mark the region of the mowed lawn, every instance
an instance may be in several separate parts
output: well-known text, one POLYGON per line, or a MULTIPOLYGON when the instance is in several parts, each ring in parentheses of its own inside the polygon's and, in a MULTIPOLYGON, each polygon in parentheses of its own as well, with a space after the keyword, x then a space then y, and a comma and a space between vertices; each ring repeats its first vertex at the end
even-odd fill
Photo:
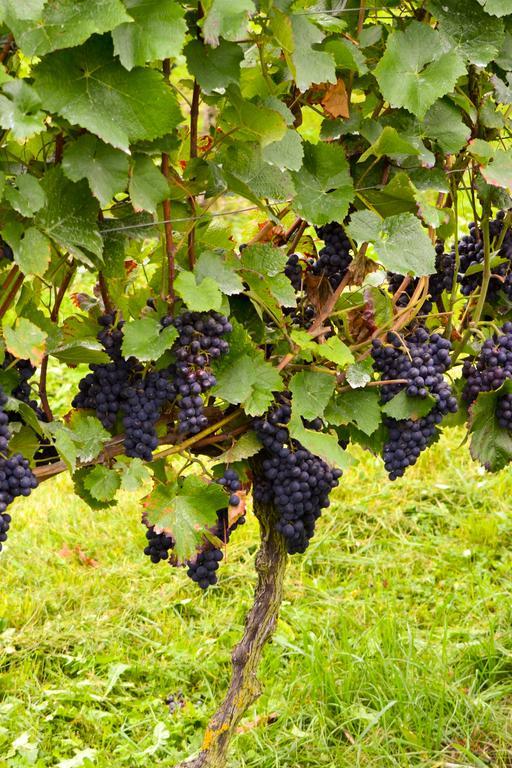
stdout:
MULTIPOLYGON (((457 431, 426 454, 406 478, 390 484, 379 461, 367 454, 346 474, 306 556, 293 558, 286 582, 286 595, 275 639, 267 649, 261 672, 266 691, 245 720, 231 752, 230 768, 457 766, 512 767, 512 469, 492 477, 472 463, 457 431)), ((163 564, 154 567, 142 553, 144 538, 137 498, 126 496, 111 511, 91 512, 72 492, 68 478, 60 478, 39 488, 31 499, 15 506, 10 540, 0 558, 0 766, 167 766, 199 748, 204 725, 228 683, 230 649, 242 632, 244 614, 251 601, 257 533, 253 519, 235 535, 218 585, 203 596, 184 574, 163 564)))

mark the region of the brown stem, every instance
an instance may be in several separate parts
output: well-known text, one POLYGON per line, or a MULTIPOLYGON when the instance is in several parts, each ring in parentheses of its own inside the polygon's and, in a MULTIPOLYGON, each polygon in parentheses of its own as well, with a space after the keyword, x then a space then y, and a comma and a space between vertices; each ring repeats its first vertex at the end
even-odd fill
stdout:
POLYGON ((13 279, 17 276, 19 272, 19 268, 17 265, 13 265, 10 270, 3 284, 0 289, 0 296, 4 294, 7 290, 13 279))
POLYGON ((274 632, 283 595, 284 578, 288 559, 283 538, 275 529, 275 510, 255 501, 254 510, 260 526, 261 545, 256 558, 256 569, 258 577, 253 604, 246 618, 245 629, 242 638, 232 653, 232 676, 226 696, 207 726, 199 756, 181 763, 175 768, 224 768, 231 740, 236 732, 237 725, 247 710, 261 694, 261 686, 256 675, 265 645, 274 632))
MULTIPOLYGON (((39 395, 42 409, 49 421, 53 421, 53 414, 48 400, 47 389, 48 355, 45 355, 42 360, 40 373, 39 386, 39 395)), ((71 283, 75 272, 75 265, 72 263, 67 271, 58 290, 50 317, 51 322, 56 323, 58 319, 60 309, 62 302, 71 283)))
POLYGON ((295 234, 292 242, 290 245, 287 253, 290 254, 294 253, 295 250, 304 232, 308 225, 308 222, 302 221, 299 225, 295 234))
MULTIPOLYGON (((265 224, 257 233, 252 239, 248 241, 247 245, 253 245, 259 242, 265 238, 267 234, 271 231, 275 224, 271 221, 267 221, 265 224)), ((288 204, 283 210, 279 212, 278 217, 279 219, 283 219, 287 215, 291 208, 288 204)))
POLYGON ((2 319, 8 310, 15 298, 17 293, 20 288, 22 284, 24 279, 24 275, 20 273, 16 279, 14 283, 8 292, 7 296, 3 302, 0 306, 0 319, 2 319))
POLYGON ((98 274, 98 283, 100 292, 104 307, 106 313, 111 314, 114 312, 114 307, 109 294, 107 284, 103 273, 100 271, 98 274))
POLYGON ((55 157, 54 159, 56 164, 61 163, 63 154, 64 146, 64 136, 61 131, 56 137, 55 148, 55 157))

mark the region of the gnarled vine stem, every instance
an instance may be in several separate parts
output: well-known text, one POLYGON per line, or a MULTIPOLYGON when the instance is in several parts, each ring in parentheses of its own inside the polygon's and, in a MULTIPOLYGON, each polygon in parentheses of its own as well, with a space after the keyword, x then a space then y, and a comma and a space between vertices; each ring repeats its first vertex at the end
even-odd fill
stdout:
POLYGON ((179 764, 175 768, 221 768, 225 766, 231 740, 241 719, 247 710, 257 699, 262 691, 257 676, 257 670, 266 644, 274 632, 283 595, 284 578, 288 558, 283 537, 275 529, 275 509, 255 501, 254 511, 260 525, 261 543, 256 559, 256 569, 258 577, 253 604, 246 618, 245 627, 242 638, 232 652, 232 671, 231 680, 225 698, 211 719, 206 729, 201 750, 198 755, 179 764))

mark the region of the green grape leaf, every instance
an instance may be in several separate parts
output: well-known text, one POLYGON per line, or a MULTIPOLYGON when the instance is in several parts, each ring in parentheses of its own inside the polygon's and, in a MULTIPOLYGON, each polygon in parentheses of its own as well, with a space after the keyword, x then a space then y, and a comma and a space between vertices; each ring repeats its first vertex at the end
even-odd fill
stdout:
POLYGON ((429 8, 438 21, 438 29, 460 55, 471 63, 480 66, 485 66, 498 55, 504 38, 504 26, 502 20, 488 16, 476 0, 429 0, 429 8))
POLYGON ((439 100, 429 109, 423 122, 423 127, 424 131, 427 136, 436 140, 443 151, 448 154, 455 154, 465 146, 471 137, 471 130, 463 121, 459 110, 449 102, 445 100, 439 100))
POLYGON ((349 347, 345 344, 336 336, 332 336, 323 343, 319 345, 317 344, 314 345, 314 351, 317 356, 322 357, 335 363, 342 369, 354 362, 354 357, 349 347))
POLYGON ((99 419, 79 411, 73 411, 69 424, 77 444, 78 452, 78 458, 83 462, 87 462, 92 461, 98 457, 106 441, 111 437, 109 433, 102 425, 99 419))
POLYGON ((512 192, 512 154, 508 151, 498 149, 495 153, 493 160, 487 165, 481 168, 482 175, 489 185, 506 189, 512 192))
POLYGON ((38 212, 34 223, 62 247, 66 248, 80 260, 86 263, 91 263, 82 249, 86 249, 97 256, 101 257, 103 245, 98 229, 98 218, 99 206, 85 181, 74 183, 67 179, 64 175, 61 168, 57 167, 48 170, 41 182, 47 201, 46 206, 38 212))
POLYGON ((3 92, 0 96, 0 127, 10 131, 14 139, 21 140, 29 138, 43 129, 45 113, 40 109, 41 101, 37 93, 25 80, 20 79, 8 82, 2 88, 3 92))
POLYGON ((420 22, 412 21, 404 31, 395 31, 389 36, 385 52, 374 71, 384 98, 394 107, 403 107, 421 119, 436 100, 453 90, 457 81, 466 71, 463 61, 454 50, 447 49, 439 32, 420 22))
POLYGON ((262 153, 262 157, 264 161, 282 170, 292 170, 299 171, 302 166, 304 151, 301 136, 294 130, 288 128, 282 139, 271 143, 264 147, 262 153))
POLYGON ((29 0, 32 7, 24 15, 19 12, 18 7, 27 5, 27 0, 8 1, 4 6, 4 20, 13 33, 18 45, 27 56, 40 56, 55 50, 79 45, 93 34, 100 34, 114 29, 117 25, 130 20, 120 0, 47 0, 43 3, 39 0, 29 0))
POLYGON ((357 242, 373 242, 379 263, 390 271, 402 274, 411 274, 415 276, 434 274, 435 270, 435 253, 434 248, 425 230, 417 217, 409 213, 404 213, 392 216, 382 220, 378 215, 370 211, 360 211, 353 214, 347 228, 349 235, 357 242))
POLYGON ((45 205, 46 199, 45 193, 38 179, 28 173, 18 175, 15 179, 14 186, 7 185, 5 189, 5 196, 13 208, 24 217, 31 217, 45 205))
POLYGON ((203 251, 197 260, 194 271, 199 281, 208 277, 215 281, 225 295, 229 296, 243 292, 243 282, 236 270, 240 268, 240 262, 236 257, 229 254, 220 254, 213 251, 203 251))
POLYGON ((140 156, 135 156, 129 186, 129 192, 133 207, 138 211, 145 210, 155 213, 157 209, 158 204, 169 197, 169 186, 167 181, 161 172, 156 166, 150 157, 140 156))
POLYGON ((510 389, 510 385, 506 384, 498 391, 480 393, 476 401, 470 408, 469 430, 471 435, 470 451, 473 458, 478 461, 490 471, 495 472, 505 467, 512 459, 512 433, 507 430, 500 428, 495 414, 497 402, 500 396, 510 389))
POLYGON ((218 46, 220 36, 229 39, 236 38, 245 31, 246 26, 249 15, 255 11, 254 3, 250 0, 207 0, 202 4, 205 14, 202 23, 202 31, 205 42, 213 46, 218 46))
POLYGON ((11 243, 14 253, 14 260, 24 274, 27 275, 43 276, 49 264, 51 252, 50 243, 47 237, 34 227, 30 227, 24 231, 22 237, 15 244, 11 243))
POLYGON ((136 458, 120 457, 117 461, 117 468, 121 470, 121 490, 129 492, 135 492, 140 490, 151 478, 151 474, 149 469, 140 458, 136 458))
POLYGON ((353 424, 367 435, 374 434, 381 422, 381 411, 379 403, 379 394, 376 390, 366 389, 355 389, 350 391, 336 394, 329 403, 325 411, 324 418, 328 423, 338 426, 353 424))
POLYGON ((179 563, 183 563, 187 560, 193 558, 203 541, 205 532, 214 526, 217 520, 216 512, 226 506, 226 494, 222 487, 214 483, 208 483, 196 476, 188 475, 181 484, 176 482, 166 485, 158 484, 144 501, 145 515, 148 524, 172 536, 175 542, 174 553, 179 563))
POLYGON ((336 380, 334 376, 320 372, 307 370, 295 373, 290 380, 289 388, 293 397, 293 411, 308 420, 312 420, 323 415, 325 409, 334 391, 336 384, 336 380))
POLYGON ((369 357, 365 361, 357 362, 347 368, 346 378, 347 382, 354 390, 365 386, 372 378, 371 374, 373 369, 373 363, 369 357))
POLYGON ((356 72, 361 75, 367 74, 368 69, 364 56, 359 47, 351 41, 340 36, 341 37, 332 37, 324 43, 323 48, 326 52, 332 53, 337 67, 341 69, 345 69, 356 72))
POLYGON ((311 224, 321 225, 334 221, 342 221, 347 214, 349 205, 354 196, 353 182, 351 178, 347 161, 341 148, 337 145, 321 143, 315 145, 305 142, 303 168, 298 172, 292 173, 297 192, 296 199, 296 208, 311 224))
POLYGON ((76 182, 86 178, 94 195, 99 201, 102 206, 107 206, 116 193, 123 192, 126 188, 128 180, 129 161, 125 153, 106 144, 94 136, 85 135, 79 137, 72 143, 66 145, 63 156, 62 167, 65 174, 71 181, 76 182))
POLYGON ((280 112, 275 109, 267 107, 262 104, 257 104, 243 98, 239 89, 234 86, 230 86, 227 91, 227 96, 237 113, 242 129, 249 138, 257 139, 262 147, 282 139, 286 132, 287 128, 286 120, 280 112))
POLYGON ((353 464, 353 460, 351 456, 341 448, 338 438, 335 434, 319 432, 304 428, 301 417, 296 413, 295 407, 288 426, 291 437, 299 441, 301 445, 315 455, 323 459, 327 464, 345 469, 353 464))
POLYGON ((74 492, 81 498, 83 499, 90 509, 95 510, 109 509, 115 505, 115 501, 100 501, 93 496, 85 486, 85 483, 92 470, 86 466, 75 471, 73 475, 74 492))
POLYGON ((244 328, 234 320, 233 325, 233 332, 230 338, 230 351, 213 365, 217 383, 214 392, 217 396, 232 404, 241 404, 248 416, 255 416, 262 415, 270 406, 274 399, 274 392, 283 390, 284 386, 280 375, 276 368, 266 361, 263 354, 253 343, 244 328))
POLYGON ((243 50, 238 44, 224 40, 220 41, 219 45, 215 48, 207 45, 203 45, 199 40, 192 40, 187 45, 184 51, 187 61, 187 67, 191 75, 196 78, 204 93, 209 94, 215 91, 223 92, 231 84, 238 85, 240 78, 240 65, 243 59, 243 50))
POLYGON ((297 14, 287 18, 286 23, 290 23, 293 39, 293 50, 288 60, 298 88, 304 92, 314 83, 318 84, 326 82, 336 83, 335 60, 330 52, 316 50, 313 46, 323 41, 324 33, 305 15, 297 14))
POLYGON ((282 273, 286 265, 287 260, 287 256, 285 252, 268 244, 254 244, 243 249, 240 259, 242 267, 248 270, 255 272, 266 277, 273 277, 282 273))
POLYGON ((51 433, 54 445, 59 454, 60 458, 67 464, 68 468, 71 473, 75 472, 79 451, 76 438, 73 431, 60 422, 55 420, 46 425, 47 430, 51 433))
POLYGON ((216 281, 210 277, 206 277, 198 282, 194 272, 182 271, 177 277, 174 284, 175 291, 180 296, 191 311, 196 311, 201 312, 211 310, 220 311, 222 304, 222 294, 216 281))
POLYGON ((144 66, 146 62, 168 58, 174 58, 180 55, 184 43, 186 31, 186 25, 183 8, 176 2, 169 0, 123 0, 126 8, 131 18, 128 23, 123 23, 116 26, 112 33, 114 44, 114 49, 124 67, 129 70, 137 66, 144 66))
POLYGON ((392 158, 407 156, 412 156, 420 154, 419 150, 399 134, 395 128, 387 125, 382 131, 377 139, 364 153, 360 158, 358 162, 364 162, 371 156, 378 158, 385 156, 392 158))
POLYGON ((163 329, 159 321, 151 317, 146 317, 128 322, 123 326, 123 334, 122 351, 125 358, 133 356, 142 362, 156 361, 171 347, 178 335, 177 329, 172 326, 163 329))
POLYGON ((230 464, 247 459, 255 455, 261 451, 262 445, 254 430, 250 430, 244 434, 220 455, 216 456, 212 460, 212 464, 230 464))
POLYGON ((101 465, 98 465, 93 468, 84 476, 83 485, 93 498, 101 502, 107 502, 115 499, 116 494, 122 484, 119 475, 116 471, 101 465))
MULTIPOLYGON (((261 206, 261 198, 268 198, 277 202, 285 201, 294 196, 295 188, 289 173, 264 161, 259 145, 251 143, 241 143, 228 149, 223 155, 223 170, 230 189, 261 206)), ((272 142, 269 146, 273 146, 272 142)))
POLYGON ((409 397, 404 389, 389 401, 380 409, 388 416, 398 421, 408 419, 417 420, 427 415, 432 409, 436 402, 430 395, 424 398, 420 397, 409 397))
POLYGON ((512 0, 477 0, 480 4, 488 14, 500 17, 505 16, 512 14, 512 0))
POLYGON ((6 349, 16 358, 25 359, 29 359, 36 366, 40 365, 46 351, 46 346, 47 334, 25 317, 19 317, 15 327, 4 327, 3 331, 6 349))
POLYGON ((128 153, 130 142, 143 139, 150 140, 168 133, 174 129, 181 120, 181 114, 175 97, 158 72, 152 69, 136 69, 128 72, 112 56, 112 46, 106 38, 94 38, 81 47, 50 54, 37 66, 34 73, 35 87, 41 98, 45 108, 59 114, 73 124, 77 124, 95 134, 104 141, 128 153))

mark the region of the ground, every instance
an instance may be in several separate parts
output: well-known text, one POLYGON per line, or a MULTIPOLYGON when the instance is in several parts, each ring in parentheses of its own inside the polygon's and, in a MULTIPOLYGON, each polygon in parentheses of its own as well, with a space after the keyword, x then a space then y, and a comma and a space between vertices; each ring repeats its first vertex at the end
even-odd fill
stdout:
MULTIPOLYGON (((286 582, 286 598, 273 644, 267 649, 261 675, 266 691, 247 717, 233 748, 230 768, 387 768, 413 766, 512 767, 512 571, 512 469, 492 477, 472 463, 458 431, 437 444, 403 480, 388 483, 380 462, 367 454, 346 474, 306 556, 293 558, 286 582)), ((0 766, 81 767, 166 766, 199 748, 203 726, 226 687, 230 649, 239 637, 253 588, 256 527, 253 519, 235 534, 219 586, 202 595, 184 573, 162 564, 153 567, 142 553, 144 538, 138 500, 126 495, 115 509, 92 513, 72 492, 68 478, 47 482, 30 498, 15 506, 10 540, 0 559, 0 766)))

